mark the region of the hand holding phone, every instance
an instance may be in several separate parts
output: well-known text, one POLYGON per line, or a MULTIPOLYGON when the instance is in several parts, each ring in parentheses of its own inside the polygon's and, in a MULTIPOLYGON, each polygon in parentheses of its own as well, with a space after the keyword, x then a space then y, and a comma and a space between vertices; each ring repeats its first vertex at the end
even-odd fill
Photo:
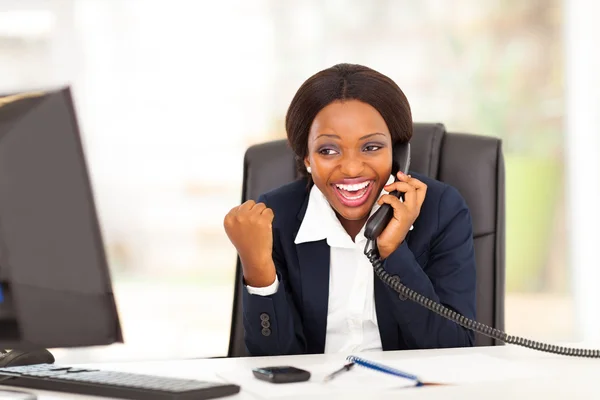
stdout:
POLYGON ((404 194, 404 202, 391 194, 381 196, 377 204, 391 206, 391 212, 392 216, 387 224, 377 239, 377 245, 380 255, 384 259, 397 249, 400 244, 404 241, 411 227, 420 213, 421 207, 425 199, 427 188, 425 184, 417 179, 399 172, 398 175, 398 180, 385 187, 385 190, 389 192, 394 191, 400 192, 404 194))

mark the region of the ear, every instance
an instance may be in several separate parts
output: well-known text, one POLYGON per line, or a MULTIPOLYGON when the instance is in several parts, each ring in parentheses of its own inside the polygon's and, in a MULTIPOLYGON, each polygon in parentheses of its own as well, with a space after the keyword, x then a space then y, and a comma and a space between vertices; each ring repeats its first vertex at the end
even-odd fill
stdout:
POLYGON ((305 167, 307 172, 309 175, 312 174, 312 170, 310 166, 310 163, 308 157, 305 157, 304 162, 305 167))

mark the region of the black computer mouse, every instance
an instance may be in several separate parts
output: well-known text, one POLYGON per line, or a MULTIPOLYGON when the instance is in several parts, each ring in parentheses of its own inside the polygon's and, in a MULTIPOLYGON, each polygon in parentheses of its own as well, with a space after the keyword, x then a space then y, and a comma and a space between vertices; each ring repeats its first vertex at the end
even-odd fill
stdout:
POLYGON ((54 357, 47 349, 39 349, 35 350, 26 351, 18 350, 13 350, 0 353, 0 367, 8 367, 41 364, 52 364, 56 361, 54 357))

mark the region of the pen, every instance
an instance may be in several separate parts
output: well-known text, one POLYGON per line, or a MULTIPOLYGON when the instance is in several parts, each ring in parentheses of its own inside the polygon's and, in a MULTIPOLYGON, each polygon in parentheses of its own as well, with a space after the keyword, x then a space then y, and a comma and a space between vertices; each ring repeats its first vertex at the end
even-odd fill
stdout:
POLYGON ((349 356, 347 359, 352 362, 365 367, 396 376, 415 381, 417 386, 422 386, 425 384, 417 376, 392 368, 382 366, 378 364, 366 361, 357 357, 349 356))
POLYGON ((328 381, 334 378, 338 375, 343 372, 348 371, 354 366, 354 362, 351 362, 346 364, 341 368, 328 375, 324 378, 324 381, 328 381))

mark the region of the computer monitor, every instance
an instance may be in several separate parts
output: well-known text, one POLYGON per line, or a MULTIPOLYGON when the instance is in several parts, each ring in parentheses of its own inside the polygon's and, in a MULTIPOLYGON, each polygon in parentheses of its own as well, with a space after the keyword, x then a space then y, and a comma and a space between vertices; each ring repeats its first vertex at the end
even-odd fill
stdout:
POLYGON ((119 320, 89 177, 70 87, 46 91, 0 95, 0 349, 20 349, 70 347, 104 345, 123 341, 119 320))

